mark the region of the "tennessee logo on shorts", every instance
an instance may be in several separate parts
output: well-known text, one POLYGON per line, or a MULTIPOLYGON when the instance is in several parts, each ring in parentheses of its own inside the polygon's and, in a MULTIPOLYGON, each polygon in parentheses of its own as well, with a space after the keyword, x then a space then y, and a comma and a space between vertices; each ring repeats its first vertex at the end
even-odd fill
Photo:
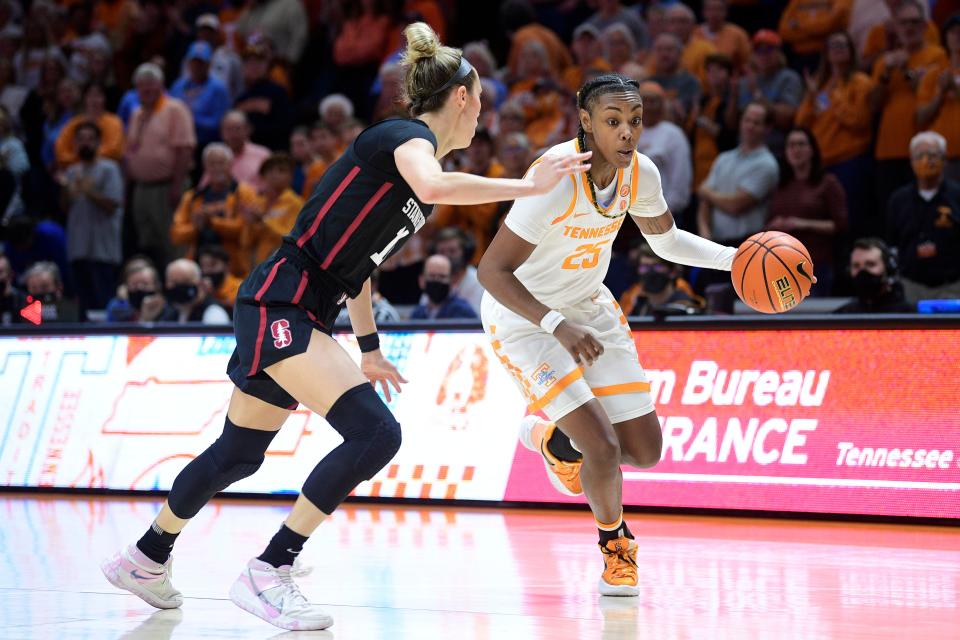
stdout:
POLYGON ((275 321, 271 325, 271 334, 274 339, 274 344, 275 348, 280 349, 287 347, 292 343, 292 335, 289 329, 290 325, 286 319, 280 319, 275 321))
POLYGON ((552 386, 557 381, 556 371, 550 367, 549 363, 543 362, 537 369, 531 377, 537 384, 546 387, 552 386))

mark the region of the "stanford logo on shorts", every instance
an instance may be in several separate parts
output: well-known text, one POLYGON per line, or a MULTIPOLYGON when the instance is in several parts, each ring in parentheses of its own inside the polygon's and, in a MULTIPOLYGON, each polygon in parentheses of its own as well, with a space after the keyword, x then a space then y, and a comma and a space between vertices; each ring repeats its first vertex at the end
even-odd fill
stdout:
POLYGON ((289 322, 285 319, 281 319, 274 321, 271 325, 271 334, 274 338, 274 344, 275 348, 280 349, 284 348, 292 343, 292 336, 289 327, 290 327, 289 322))

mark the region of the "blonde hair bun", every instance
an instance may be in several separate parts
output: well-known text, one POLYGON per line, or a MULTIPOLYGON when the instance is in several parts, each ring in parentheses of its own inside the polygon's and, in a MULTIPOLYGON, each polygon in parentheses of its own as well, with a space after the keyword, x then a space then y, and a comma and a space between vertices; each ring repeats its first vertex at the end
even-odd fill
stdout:
POLYGON ((403 65, 413 65, 422 59, 435 57, 441 45, 438 35, 429 25, 423 22, 415 22, 407 26, 404 30, 404 34, 407 44, 402 60, 403 65))

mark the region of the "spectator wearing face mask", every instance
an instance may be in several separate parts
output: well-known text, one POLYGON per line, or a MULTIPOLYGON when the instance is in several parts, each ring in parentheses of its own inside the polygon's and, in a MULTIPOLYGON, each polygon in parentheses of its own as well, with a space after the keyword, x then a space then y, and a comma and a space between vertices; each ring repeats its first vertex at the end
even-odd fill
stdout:
POLYGON ((420 288, 425 293, 427 300, 416 307, 411 314, 411 318, 416 320, 435 319, 477 319, 477 314, 467 301, 453 293, 451 289, 451 261, 444 255, 436 254, 431 256, 425 261, 423 272, 419 279, 420 288))
POLYGON ((471 264, 471 260, 476 251, 476 244, 472 234, 457 227, 448 227, 439 231, 434 239, 435 248, 434 253, 446 256, 451 263, 451 272, 450 283, 452 292, 468 303, 475 312, 479 314, 480 303, 484 290, 478 280, 476 267, 471 264))
POLYGON ((141 257, 134 257, 124 265, 124 277, 115 297, 107 304, 106 322, 150 322, 157 321, 167 308, 159 275, 150 261, 141 257))
POLYGON ((197 251, 197 259, 205 284, 209 285, 208 292, 216 301, 230 311, 234 306, 238 290, 242 280, 229 272, 230 255, 225 248, 219 245, 204 245, 197 251))
POLYGON ((852 280, 856 299, 836 310, 836 313, 913 313, 916 307, 906 302, 902 285, 898 277, 896 261, 889 248, 880 238, 863 238, 855 241, 849 260, 849 274, 852 280))
POLYGON ((24 322, 19 312, 27 306, 26 293, 14 286, 15 274, 8 258, 0 252, 0 325, 19 323, 24 322))
POLYGON ((170 263, 166 269, 164 297, 167 301, 167 307, 158 320, 165 322, 171 322, 180 324, 193 323, 201 323, 207 325, 219 325, 230 324, 230 317, 226 310, 208 295, 202 284, 202 275, 199 265, 191 260, 179 259, 170 263))
POLYGON ((677 266, 664 260, 646 245, 641 245, 636 254, 637 273, 638 279, 620 298, 620 305, 625 316, 647 316, 659 313, 676 314, 685 314, 702 313, 704 306, 704 300, 695 295, 690 285, 681 277, 677 266))
POLYGON ((60 270, 54 262, 38 262, 27 269, 23 276, 23 280, 28 296, 28 302, 38 299, 41 303, 41 314, 42 322, 74 323, 80 321, 79 309, 74 302, 64 296, 64 290, 60 270))
POLYGON ((63 174, 62 207, 67 213, 67 252, 73 271, 75 284, 81 310, 104 309, 109 301, 115 284, 122 255, 121 227, 123 214, 124 185, 120 169, 115 160, 100 156, 101 132, 95 122, 80 123, 74 130, 74 145, 79 161, 68 168, 63 174))

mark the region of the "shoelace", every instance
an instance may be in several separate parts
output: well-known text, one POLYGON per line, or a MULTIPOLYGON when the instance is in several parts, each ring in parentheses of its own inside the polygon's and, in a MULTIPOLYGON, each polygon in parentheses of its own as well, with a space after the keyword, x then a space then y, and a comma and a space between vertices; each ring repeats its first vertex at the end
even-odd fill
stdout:
POLYGON ((612 577, 617 578, 632 578, 637 570, 637 566, 628 553, 629 549, 624 549, 621 545, 617 544, 616 550, 611 550, 606 547, 601 547, 602 552, 608 556, 615 556, 620 562, 612 566, 608 565, 611 570, 612 577))
POLYGON ((293 577, 290 572, 277 569, 275 574, 280 582, 284 587, 284 596, 289 595, 294 605, 301 606, 309 605, 308 601, 299 590, 299 586, 294 582, 293 577))

